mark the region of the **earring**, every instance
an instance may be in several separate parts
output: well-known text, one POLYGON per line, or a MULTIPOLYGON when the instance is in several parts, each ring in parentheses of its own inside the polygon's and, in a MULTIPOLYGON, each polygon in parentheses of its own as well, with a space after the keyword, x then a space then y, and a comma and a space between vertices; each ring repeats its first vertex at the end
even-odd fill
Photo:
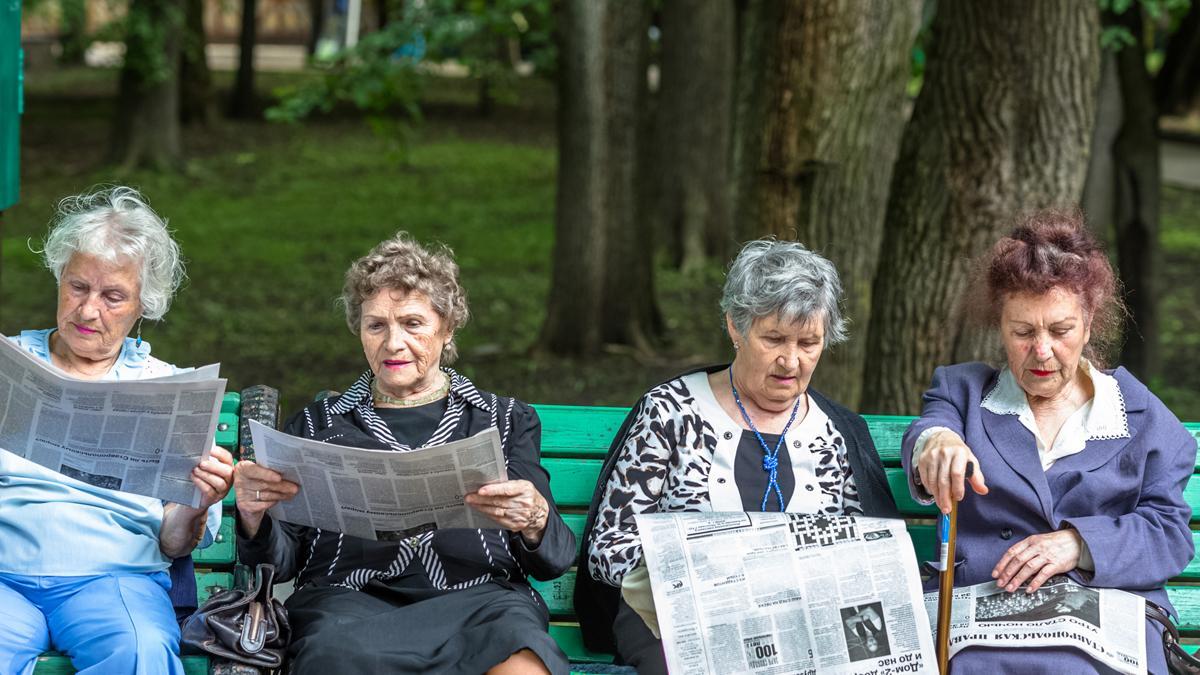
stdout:
POLYGON ((136 335, 136 340, 135 347, 140 348, 142 343, 141 330, 143 318, 139 318, 137 326, 136 335))
POLYGON ((740 343, 738 342, 734 342, 733 345, 734 350, 736 351, 740 350, 740 343))

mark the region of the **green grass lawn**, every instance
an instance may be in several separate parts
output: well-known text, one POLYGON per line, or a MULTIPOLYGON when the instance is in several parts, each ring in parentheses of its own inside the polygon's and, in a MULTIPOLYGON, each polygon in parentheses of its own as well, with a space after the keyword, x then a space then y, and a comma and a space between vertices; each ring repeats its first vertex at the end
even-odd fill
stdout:
MULTIPOLYGON (((656 271, 659 297, 672 341, 653 359, 617 351, 587 360, 558 359, 530 353, 542 321, 551 265, 555 176, 553 92, 547 83, 529 82, 519 98, 485 121, 474 116, 471 85, 460 82, 443 83, 431 92, 428 120, 404 161, 360 120, 344 113, 299 127, 253 122, 229 122, 184 132, 189 163, 182 175, 135 174, 118 176, 102 166, 115 80, 113 72, 71 70, 28 73, 23 142, 21 202, 0 218, 0 333, 54 324, 54 281, 28 247, 41 240, 57 199, 100 183, 122 182, 140 187, 175 230, 187 258, 189 278, 164 322, 144 325, 143 334, 159 357, 184 366, 220 361, 233 390, 263 382, 282 389, 285 409, 294 410, 319 390, 346 388, 365 366, 358 339, 350 334, 335 303, 348 263, 401 228, 423 241, 441 240, 456 251, 473 316, 459 336, 462 356, 457 367, 483 387, 536 402, 630 405, 651 384, 689 366, 727 358, 716 303, 722 277, 718 265, 688 277, 666 268, 656 271)), ((1200 421, 1200 377, 1195 361, 1200 352, 1200 290, 1191 273, 1200 266, 1200 194, 1168 188, 1164 203, 1165 287, 1164 376, 1153 384, 1181 418, 1200 421)), ((288 81, 288 76, 269 75, 260 82, 265 89, 288 81)))

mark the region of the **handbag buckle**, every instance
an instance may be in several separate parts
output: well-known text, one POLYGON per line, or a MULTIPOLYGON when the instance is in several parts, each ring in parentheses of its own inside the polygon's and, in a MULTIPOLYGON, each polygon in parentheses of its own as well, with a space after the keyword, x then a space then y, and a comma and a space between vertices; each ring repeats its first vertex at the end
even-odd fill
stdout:
POLYGON ((250 602, 247 608, 240 639, 241 647, 248 653, 258 653, 266 644, 266 624, 263 620, 264 607, 262 602, 250 602))

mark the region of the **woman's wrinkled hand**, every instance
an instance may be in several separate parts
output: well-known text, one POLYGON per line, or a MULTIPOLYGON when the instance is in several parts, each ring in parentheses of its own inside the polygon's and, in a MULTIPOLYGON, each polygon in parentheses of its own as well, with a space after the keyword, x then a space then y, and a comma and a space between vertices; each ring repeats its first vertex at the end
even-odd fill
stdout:
POLYGON ((920 455, 917 468, 922 485, 932 495, 942 513, 950 513, 952 502, 961 501, 965 494, 965 483, 969 482, 972 488, 977 494, 984 495, 988 493, 983 473, 978 461, 971 450, 957 434, 949 430, 939 432, 930 437, 920 455), (970 479, 966 479, 966 467, 969 462, 974 464, 974 472, 970 479))
POLYGON ((221 446, 213 445, 209 458, 197 465, 192 472, 192 481, 202 493, 199 510, 203 511, 223 500, 233 485, 234 467, 232 455, 221 446))
POLYGON ((291 499, 299 492, 300 486, 283 478, 278 472, 258 465, 252 461, 242 461, 236 465, 234 473, 234 486, 240 526, 245 534, 251 538, 256 535, 267 510, 279 502, 291 499))
POLYGON ((540 542, 546 526, 549 510, 548 503, 531 482, 524 480, 510 480, 482 486, 477 492, 466 495, 465 500, 468 505, 490 518, 505 529, 520 533, 526 542, 531 545, 536 545, 540 542))
POLYGON ((1082 552, 1082 538, 1075 529, 1066 529, 1058 531, 1030 536, 1009 548, 991 572, 996 581, 997 585, 1009 592, 1013 592, 1022 585, 1027 583, 1026 592, 1033 593, 1052 576, 1068 572, 1076 568, 1082 552))

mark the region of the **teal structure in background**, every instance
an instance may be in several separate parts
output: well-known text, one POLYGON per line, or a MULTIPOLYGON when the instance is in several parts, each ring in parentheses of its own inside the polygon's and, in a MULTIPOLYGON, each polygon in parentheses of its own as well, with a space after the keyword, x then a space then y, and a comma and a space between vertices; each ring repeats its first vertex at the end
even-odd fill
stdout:
POLYGON ((19 139, 20 119, 23 112, 23 51, 21 47, 21 0, 0 0, 0 210, 6 209, 18 201, 19 187, 19 139))

